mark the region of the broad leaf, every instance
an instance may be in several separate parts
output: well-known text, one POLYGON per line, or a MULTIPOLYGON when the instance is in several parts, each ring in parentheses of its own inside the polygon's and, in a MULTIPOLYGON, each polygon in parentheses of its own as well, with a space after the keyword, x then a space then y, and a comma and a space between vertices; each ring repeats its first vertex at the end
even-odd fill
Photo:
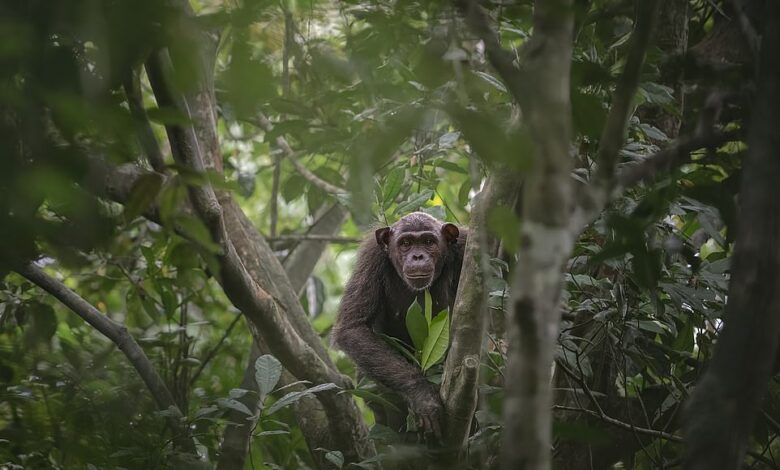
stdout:
POLYGON ((406 328, 411 338, 416 351, 422 351, 424 342, 428 335, 428 324, 422 310, 422 308, 416 300, 409 308, 406 315, 406 328))
POLYGON ((125 206, 124 212, 126 221, 131 221, 140 215, 155 201, 161 190, 164 179, 162 175, 153 172, 142 175, 138 178, 133 185, 129 198, 125 206))
POLYGON ((401 191, 405 174, 404 170, 401 168, 396 168, 389 172, 389 173, 385 179, 383 187, 383 201, 385 207, 394 202, 400 191, 401 191))
POLYGON ((404 214, 418 210, 422 206, 433 196, 433 190, 428 189, 418 194, 413 196, 408 200, 398 205, 394 212, 396 214, 404 214))
POLYGON ((421 363, 422 370, 425 371, 443 359, 449 344, 449 316, 447 310, 444 310, 432 319, 428 336, 424 344, 422 352, 421 363))
POLYGON ((281 363, 274 357, 266 354, 257 358, 255 362, 255 379, 258 386, 258 391, 260 398, 260 403, 262 403, 270 392, 274 389, 280 377, 282 369, 281 363))
POLYGON ((227 408, 232 409, 252 417, 253 413, 246 405, 235 399, 229 398, 222 398, 217 400, 217 404, 222 408, 227 408))

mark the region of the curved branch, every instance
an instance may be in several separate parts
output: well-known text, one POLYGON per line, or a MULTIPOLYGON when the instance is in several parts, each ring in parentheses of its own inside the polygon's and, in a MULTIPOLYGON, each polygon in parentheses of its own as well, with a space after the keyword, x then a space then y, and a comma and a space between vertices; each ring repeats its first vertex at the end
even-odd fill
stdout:
POLYGON ((625 166, 617 175, 618 192, 650 180, 660 173, 680 166, 690 161, 690 154, 697 150, 705 148, 716 148, 728 142, 739 139, 741 134, 739 131, 729 131, 704 134, 697 134, 679 139, 667 147, 637 163, 625 166))
POLYGON ((552 410, 559 411, 577 412, 588 415, 609 424, 638 434, 642 434, 657 438, 659 438, 678 443, 683 441, 682 437, 661 431, 648 428, 638 427, 630 423, 627 423, 608 416, 606 414, 587 409, 560 405, 555 405, 552 410))
MULTIPOLYGON (((316 452, 316 448, 331 448, 333 441, 328 430, 328 420, 320 403, 313 399, 301 401, 295 404, 296 417, 305 437, 312 456, 319 468, 325 468, 326 464, 320 460, 325 456, 320 452, 316 452)), ((218 470, 243 469, 255 422, 236 412, 226 427, 223 436, 220 459, 218 465, 218 470), (243 424, 233 424, 239 420, 243 420, 243 424)), ((285 262, 285 269, 295 292, 300 292, 326 245, 318 241, 307 242, 300 244, 285 262), (292 256, 297 250, 301 250, 301 256, 292 256)), ((312 227, 310 231, 336 233, 340 227, 344 217, 344 209, 339 206, 334 206, 323 215, 312 227)), ((248 363, 241 384, 241 388, 254 391, 258 388, 255 379, 255 361, 261 354, 269 352, 267 346, 254 340, 248 363)), ((254 394, 247 394, 239 400, 255 413, 258 408, 258 396, 254 394)), ((250 271, 257 271, 260 266, 252 266, 258 264, 259 259, 253 255, 244 258, 250 271)), ((280 385, 284 386, 295 382, 295 378, 285 371, 282 375, 280 385)))
MULTIPOLYGON (((347 191, 328 182, 322 179, 307 168, 298 160, 298 154, 291 148, 289 144, 283 136, 278 136, 275 140, 277 146, 282 150, 286 157, 293 165, 298 173, 304 178, 316 187, 327 193, 334 195, 344 195, 347 191)), ((260 127, 267 132, 271 132, 275 126, 263 114, 259 114, 257 120, 260 127)))
POLYGON ((166 169, 163 155, 160 149, 159 143, 155 135, 143 105, 143 100, 140 82, 139 71, 133 70, 128 78, 123 85, 131 114, 135 120, 138 127, 137 133, 137 137, 151 167, 157 172, 164 173, 166 169))
POLYGON ((498 35, 491 25, 491 21, 488 14, 477 0, 457 0, 456 5, 462 12, 469 28, 484 44, 487 57, 493 67, 497 72, 516 101, 521 104, 525 99, 526 89, 522 72, 515 64, 516 55, 501 46, 498 35))
POLYGON ((307 230, 306 234, 297 236, 301 241, 287 256, 284 261, 284 268, 296 293, 301 293, 316 264, 319 260, 328 243, 351 243, 353 239, 335 236, 345 221, 347 211, 343 206, 336 204, 324 211, 314 224, 307 230))
POLYGON ((599 191, 603 192, 605 200, 614 182, 614 175, 620 149, 625 139, 626 128, 632 109, 632 102, 637 89, 645 54, 649 44, 651 35, 658 13, 658 0, 647 0, 640 3, 636 14, 635 27, 630 39, 630 48, 625 67, 613 96, 613 101, 600 139, 596 160, 598 166, 594 183, 599 191))
MULTIPOLYGON (((297 378, 310 380, 315 383, 334 383, 342 387, 349 387, 349 380, 337 371, 326 357, 322 356, 315 343, 308 341, 305 334, 288 319, 283 305, 262 286, 254 280, 239 256, 229 234, 225 219, 225 211, 211 185, 207 182, 201 185, 189 187, 190 200, 196 212, 210 232, 212 239, 220 248, 220 252, 214 255, 219 265, 218 278, 227 296, 236 307, 243 312, 255 327, 254 331, 262 331, 262 338, 273 353, 297 378)), ((341 450, 348 462, 357 461, 374 453, 373 447, 367 437, 367 431, 359 412, 350 397, 327 391, 318 396, 325 407, 334 435, 339 439, 341 450)), ((196 130, 190 126, 168 125, 167 129, 175 160, 184 167, 198 173, 204 173, 207 161, 210 166, 217 166, 212 158, 206 159, 214 150, 210 145, 202 150, 196 130)), ((159 104, 175 107, 189 118, 193 119, 193 112, 188 106, 188 102, 170 86, 169 74, 173 67, 167 54, 157 53, 150 63, 149 69, 154 71, 152 77, 152 85, 159 104)), ((195 110, 200 116, 205 115, 204 110, 195 110)))
POLYGON ((144 382, 152 395, 159 409, 174 414, 168 417, 168 421, 176 435, 174 439, 177 444, 192 454, 196 453, 195 446, 182 419, 184 415, 176 404, 174 398, 155 368, 135 339, 129 334, 126 327, 104 315, 97 309, 58 280, 48 275, 44 271, 30 263, 14 270, 18 273, 56 298, 110 340, 122 351, 144 382))

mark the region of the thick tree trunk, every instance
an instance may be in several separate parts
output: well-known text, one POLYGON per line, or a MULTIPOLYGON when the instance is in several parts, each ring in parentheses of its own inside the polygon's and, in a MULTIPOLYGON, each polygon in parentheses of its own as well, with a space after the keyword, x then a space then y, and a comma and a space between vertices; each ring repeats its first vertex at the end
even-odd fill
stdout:
POLYGON ((780 330, 780 199, 775 191, 780 177, 780 134, 776 131, 780 123, 780 53, 780 3, 766 2, 765 20, 767 27, 762 38, 759 65, 758 87, 748 137, 748 148, 744 164, 737 232, 726 315, 711 364, 692 395, 686 413, 685 435, 687 444, 686 469, 735 469, 741 467, 757 410, 766 391, 768 381, 772 374, 780 330))
POLYGON ((527 46, 528 62, 523 66, 529 73, 528 106, 524 107, 535 148, 533 169, 524 183, 521 244, 511 286, 510 316, 507 326, 507 336, 510 345, 507 360, 503 422, 502 469, 545 469, 550 467, 552 397, 550 383, 554 346, 558 333, 563 267, 573 247, 573 234, 569 225, 573 202, 573 187, 570 175, 573 162, 569 153, 571 138, 569 83, 572 46, 573 23, 572 2, 565 0, 536 2, 534 17, 534 34, 527 46))

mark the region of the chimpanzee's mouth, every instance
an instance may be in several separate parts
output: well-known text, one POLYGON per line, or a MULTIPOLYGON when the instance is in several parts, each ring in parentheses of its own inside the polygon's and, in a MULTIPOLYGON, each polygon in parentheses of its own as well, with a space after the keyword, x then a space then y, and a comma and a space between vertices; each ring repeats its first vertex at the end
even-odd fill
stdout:
POLYGON ((432 273, 414 273, 412 274, 407 274, 404 276, 408 279, 428 279, 431 277, 432 273))

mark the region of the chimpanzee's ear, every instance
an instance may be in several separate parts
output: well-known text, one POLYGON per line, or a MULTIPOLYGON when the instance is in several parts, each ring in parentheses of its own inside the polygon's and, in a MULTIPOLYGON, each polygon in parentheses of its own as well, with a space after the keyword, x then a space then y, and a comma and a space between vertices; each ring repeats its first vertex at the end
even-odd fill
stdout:
POLYGON ((376 230, 375 233, 376 240, 379 245, 386 248, 389 244, 391 231, 390 227, 383 227, 376 230))
POLYGON ((441 231, 443 236, 446 241, 450 244, 457 242, 460 233, 459 229, 456 225, 449 223, 445 223, 442 227, 441 231))

